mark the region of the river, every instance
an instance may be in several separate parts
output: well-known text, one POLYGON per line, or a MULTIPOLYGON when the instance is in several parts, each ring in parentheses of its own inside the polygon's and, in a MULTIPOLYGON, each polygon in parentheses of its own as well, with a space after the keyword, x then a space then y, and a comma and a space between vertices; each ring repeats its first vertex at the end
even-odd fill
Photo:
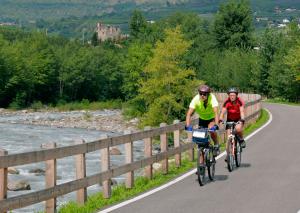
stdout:
MULTIPOLYGON (((21 124, 24 120, 30 119, 30 117, 48 119, 50 118, 54 120, 66 116, 80 116, 76 113, 71 114, 65 113, 59 113, 39 113, 23 116, 18 114, 14 115, 0 115, 0 148, 8 150, 8 154, 26 152, 40 149, 41 144, 52 142, 56 142, 58 147, 73 145, 75 140, 82 139, 88 142, 98 139, 104 135, 104 134, 109 136, 120 135, 120 133, 91 130, 80 128, 60 128, 56 127, 21 124)), ((14 167, 20 171, 20 174, 9 174, 8 177, 9 181, 25 180, 29 182, 32 190, 14 192, 12 191, 8 191, 8 197, 12 197, 18 195, 36 191, 43 189, 45 186, 45 175, 37 176, 36 174, 28 172, 32 169, 45 169, 45 163, 38 163, 14 167)), ((74 157, 67 157, 69 158, 57 159, 57 175, 58 177, 57 184, 59 184, 70 181, 75 179, 75 168, 74 157)), ((90 153, 86 154, 87 175, 91 175, 100 172, 100 151, 90 153)), ((117 147, 123 155, 115 155, 111 156, 111 165, 116 166, 124 164, 125 159, 124 152, 124 144, 117 147)), ((142 141, 134 142, 134 160, 142 159, 144 146, 142 141)), ((15 210, 12 212, 36 212, 44 209, 44 203, 40 203, 21 209, 15 210)), ((71 200, 75 200, 75 192, 57 198, 57 205, 59 206, 71 200)), ((101 191, 101 187, 98 185, 88 187, 88 195, 101 191)), ((121 176, 114 179, 119 183, 123 183, 125 177, 121 176)))

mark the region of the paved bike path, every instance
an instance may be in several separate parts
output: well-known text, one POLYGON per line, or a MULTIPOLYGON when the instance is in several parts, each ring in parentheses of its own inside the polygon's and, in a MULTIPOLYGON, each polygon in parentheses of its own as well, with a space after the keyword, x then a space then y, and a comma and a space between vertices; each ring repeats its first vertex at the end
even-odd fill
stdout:
POLYGON ((300 128, 299 124, 300 118, 300 107, 275 104, 265 104, 264 106, 273 114, 273 121, 261 131, 247 141, 247 147, 242 156, 242 166, 229 174, 224 161, 224 157, 218 160, 216 167, 216 172, 215 181, 207 183, 204 187, 200 187, 196 179, 196 175, 192 175, 177 183, 163 190, 113 211, 122 213, 145 212, 149 213, 166 212, 174 213, 202 212, 218 212, 222 213, 227 212, 235 212, 239 213, 244 212, 285 212, 296 213, 300 208, 300 128))

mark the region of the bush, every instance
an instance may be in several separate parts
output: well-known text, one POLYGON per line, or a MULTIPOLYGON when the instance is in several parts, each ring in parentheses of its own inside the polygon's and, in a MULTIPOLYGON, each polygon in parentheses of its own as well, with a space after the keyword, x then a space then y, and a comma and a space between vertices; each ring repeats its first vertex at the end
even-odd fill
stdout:
POLYGON ((30 107, 31 108, 35 111, 39 110, 39 109, 43 108, 43 105, 41 101, 36 101, 32 103, 30 107))

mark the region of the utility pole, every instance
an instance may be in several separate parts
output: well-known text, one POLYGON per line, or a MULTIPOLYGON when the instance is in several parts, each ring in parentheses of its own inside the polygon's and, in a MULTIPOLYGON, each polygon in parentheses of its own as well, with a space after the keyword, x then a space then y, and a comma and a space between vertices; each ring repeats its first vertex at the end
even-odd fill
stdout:
POLYGON ((87 29, 83 28, 82 33, 82 40, 84 46, 85 40, 85 30, 87 29))

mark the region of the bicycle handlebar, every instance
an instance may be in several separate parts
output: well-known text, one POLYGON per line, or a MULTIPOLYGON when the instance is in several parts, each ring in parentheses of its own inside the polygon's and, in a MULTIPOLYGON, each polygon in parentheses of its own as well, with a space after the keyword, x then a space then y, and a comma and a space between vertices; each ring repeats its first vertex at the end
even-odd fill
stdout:
MULTIPOLYGON (((200 129, 207 130, 209 132, 215 132, 218 130, 214 127, 210 128, 198 128, 200 129)), ((193 130, 193 126, 185 126, 185 130, 189 132, 192 132, 193 130)))
POLYGON ((228 125, 226 124, 230 125, 235 124, 236 125, 242 123, 241 121, 236 122, 232 121, 226 122, 228 121, 226 121, 220 122, 223 124, 228 125))

